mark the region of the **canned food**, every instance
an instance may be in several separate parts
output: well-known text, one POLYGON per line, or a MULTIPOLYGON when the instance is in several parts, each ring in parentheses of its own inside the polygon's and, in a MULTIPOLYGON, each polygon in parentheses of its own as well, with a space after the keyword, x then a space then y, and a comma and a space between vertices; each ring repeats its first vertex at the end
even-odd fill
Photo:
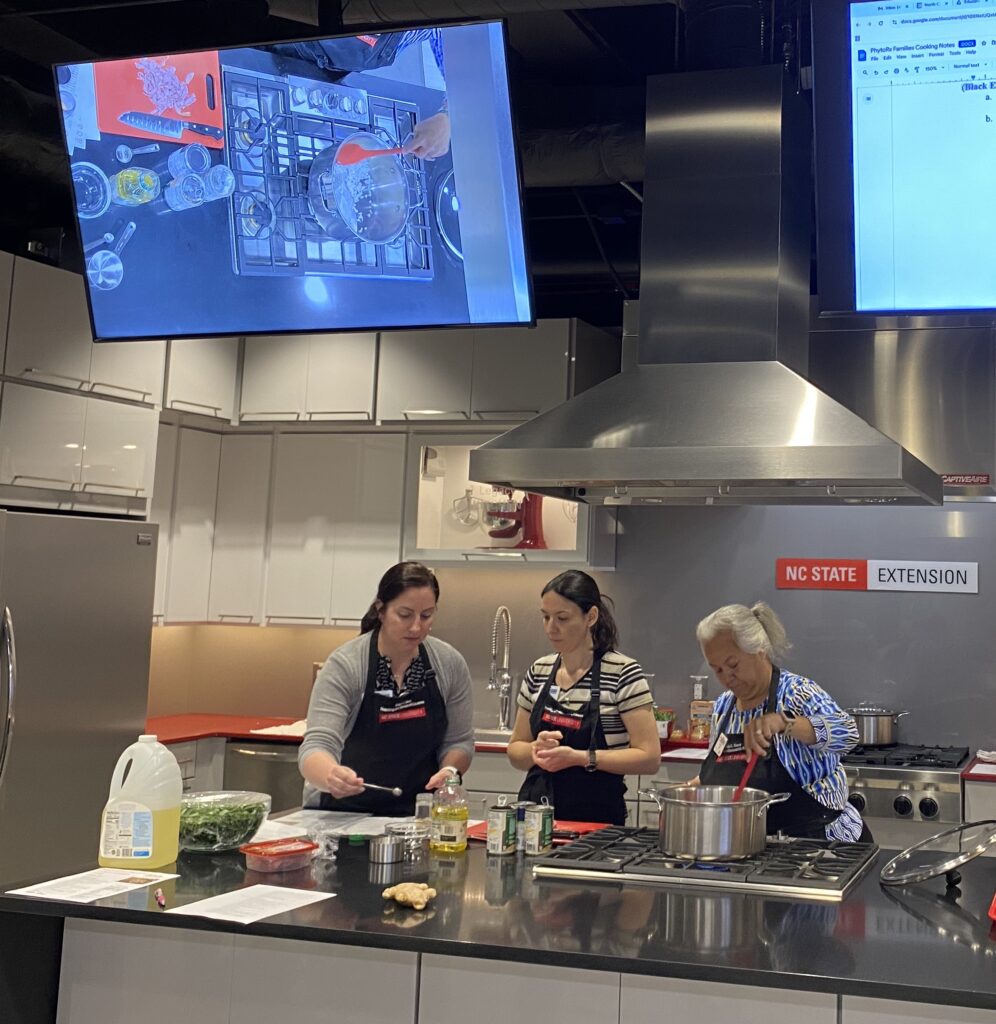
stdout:
POLYGON ((531 805, 525 809, 525 854, 530 855, 539 855, 549 853, 552 849, 554 810, 553 806, 547 803, 531 805))
POLYGON ((516 814, 516 847, 517 851, 525 851, 525 809, 534 805, 529 801, 519 801, 512 805, 516 814))
POLYGON ((517 821, 516 808, 501 803, 489 809, 487 820, 487 854, 504 855, 516 852, 517 844, 517 821))

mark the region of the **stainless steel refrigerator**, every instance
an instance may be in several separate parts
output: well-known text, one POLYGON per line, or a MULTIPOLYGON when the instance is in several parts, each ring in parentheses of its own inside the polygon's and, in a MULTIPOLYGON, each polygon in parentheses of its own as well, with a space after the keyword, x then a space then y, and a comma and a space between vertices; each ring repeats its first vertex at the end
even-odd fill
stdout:
POLYGON ((0 510, 0 835, 0 884, 57 876, 96 866, 100 817, 117 757, 145 729, 158 526, 150 523, 0 510))

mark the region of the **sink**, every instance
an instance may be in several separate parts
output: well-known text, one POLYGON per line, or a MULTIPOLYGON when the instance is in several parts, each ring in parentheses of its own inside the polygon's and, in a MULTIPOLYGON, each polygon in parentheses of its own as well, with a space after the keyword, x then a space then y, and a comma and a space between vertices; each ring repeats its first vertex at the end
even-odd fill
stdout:
POLYGON ((474 732, 476 742, 507 744, 512 734, 510 730, 502 730, 494 728, 485 728, 475 727, 474 732))

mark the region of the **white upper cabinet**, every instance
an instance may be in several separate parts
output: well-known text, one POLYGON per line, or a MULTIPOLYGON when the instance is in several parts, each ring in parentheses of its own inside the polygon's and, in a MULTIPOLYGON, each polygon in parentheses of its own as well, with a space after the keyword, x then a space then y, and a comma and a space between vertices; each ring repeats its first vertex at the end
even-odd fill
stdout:
POLYGON ((0 251, 0 367, 3 367, 7 333, 10 300, 12 285, 14 258, 10 253, 0 251))
POLYGON ((546 411, 566 400, 569 388, 571 352, 571 320, 562 319, 539 322, 535 328, 508 328, 477 331, 475 335, 471 403, 473 418, 483 420, 525 420, 546 411))
POLYGON ((400 558, 405 440, 401 435, 357 435, 336 436, 336 458, 332 471, 339 486, 335 511, 334 559, 330 619, 358 620, 366 613, 383 572, 400 558))
POLYGON ((162 423, 159 427, 155 466, 154 485, 148 519, 159 525, 154 606, 154 619, 160 619, 164 616, 168 573, 170 538, 178 436, 180 430, 175 426, 162 423))
POLYGON ((103 394, 159 407, 162 403, 165 368, 166 341, 151 341, 98 343, 93 345, 90 372, 90 383, 92 394, 103 394))
POLYGON ((149 499, 153 491, 156 449, 158 434, 158 416, 155 410, 118 402, 87 399, 84 434, 85 443, 80 488, 83 492, 110 494, 149 499))
POLYGON ((14 261, 4 373, 27 382, 40 382, 73 390, 90 391, 155 406, 161 403, 165 352, 165 343, 161 341, 93 344, 82 276, 30 260, 18 258, 14 261))
POLYGON ((440 331, 387 332, 380 335, 380 357, 377 385, 377 419, 383 421, 433 421, 452 420, 465 421, 471 419, 471 389, 473 372, 474 332, 469 330, 446 330, 440 331))
POLYGON ((377 334, 336 334, 312 336, 309 354, 306 415, 309 420, 355 420, 372 421, 374 413, 375 375, 377 355, 377 334))
POLYGON ((272 443, 271 435, 230 435, 222 437, 208 615, 210 621, 229 622, 259 622, 261 618, 262 592, 266 541, 272 443))
POLYGON ((80 486, 87 401, 86 397, 8 383, 4 385, 0 406, 0 483, 63 491, 74 491, 80 486))
POLYGON ((7 376, 84 390, 89 386, 93 342, 82 276, 18 257, 15 261, 5 366, 7 376))
POLYGON ((260 336, 246 339, 240 410, 241 421, 369 421, 373 419, 377 334, 323 334, 298 336, 260 336))
POLYGON ((274 494, 264 617, 271 622, 325 623, 330 608, 335 557, 335 525, 333 519, 342 485, 335 472, 341 465, 336 436, 327 434, 282 434, 276 440, 274 494))
POLYGON ((239 338, 205 338, 201 339, 175 339, 170 341, 165 403, 166 408, 195 413, 231 421, 233 416, 238 360, 239 338))
POLYGON ((240 409, 240 419, 244 421, 294 421, 303 419, 306 406, 310 336, 266 336, 250 337, 245 340, 240 409))
POLYGON ((202 622, 207 620, 220 453, 221 435, 189 429, 180 429, 179 438, 169 553, 168 584, 166 596, 165 620, 175 622, 202 622))

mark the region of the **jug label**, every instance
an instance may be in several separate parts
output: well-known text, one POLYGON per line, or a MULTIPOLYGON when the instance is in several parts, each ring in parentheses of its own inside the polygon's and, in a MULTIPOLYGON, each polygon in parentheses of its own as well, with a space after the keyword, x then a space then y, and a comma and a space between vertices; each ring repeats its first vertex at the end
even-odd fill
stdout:
POLYGON ((132 802, 117 802, 105 810, 102 821, 100 844, 100 856, 107 858, 142 858, 151 856, 153 843, 153 819, 151 810, 144 805, 132 802))

